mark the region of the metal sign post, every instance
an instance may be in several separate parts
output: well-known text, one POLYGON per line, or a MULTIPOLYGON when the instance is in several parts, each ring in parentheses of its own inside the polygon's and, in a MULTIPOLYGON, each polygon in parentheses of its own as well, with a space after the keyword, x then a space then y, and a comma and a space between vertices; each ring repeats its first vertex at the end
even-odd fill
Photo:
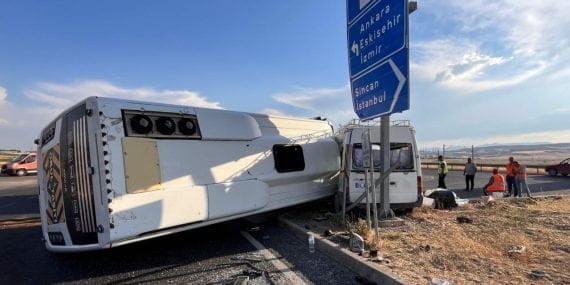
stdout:
MULTIPOLYGON (((364 188, 366 195, 367 226, 368 225, 369 229, 372 225, 370 218, 370 200, 369 202, 370 194, 370 189, 374 187, 374 183, 373 176, 369 178, 369 174, 374 172, 373 162, 372 149, 370 138, 370 134, 369 129, 365 129, 362 134, 361 138, 362 144, 362 158, 363 166, 365 170, 365 183, 364 188)), ((372 202, 375 206, 374 193, 372 193, 372 202)))
POLYGON ((374 174, 375 168, 373 162, 373 155, 371 155, 370 158, 371 171, 370 172, 370 181, 373 181, 372 182, 369 188, 372 193, 372 203, 373 215, 374 235, 374 244, 376 245, 378 241, 378 207, 377 203, 374 179, 374 174))
POLYGON ((366 204, 366 217, 367 227, 370 228, 372 227, 371 221, 370 210, 370 203, 369 199, 370 193, 369 189, 371 184, 375 184, 373 182, 371 183, 368 182, 368 169, 365 168, 365 183, 364 188, 366 195, 366 200, 365 198, 366 204))
MULTIPOLYGON (((380 184, 381 193, 380 197, 381 217, 392 217, 393 213, 390 208, 389 195, 389 173, 394 168, 390 168, 390 114, 397 112, 402 112, 409 109, 409 82, 408 78, 409 64, 409 28, 408 19, 409 13, 417 8, 417 3, 406 0, 347 0, 347 44, 349 59, 349 68, 351 89, 354 111, 361 120, 370 120, 381 116, 381 150, 382 172, 380 184)), ((375 191, 372 190, 372 199, 375 204, 375 191)), ((372 180, 372 185, 376 185, 377 181, 372 180)))
POLYGON ((390 115, 386 115, 381 117, 380 134, 381 138, 381 152, 382 172, 383 176, 385 176, 380 185, 380 203, 380 215, 383 219, 388 218, 394 218, 394 213, 390 207, 389 192, 389 174, 391 171, 390 166, 391 162, 390 137, 390 115))

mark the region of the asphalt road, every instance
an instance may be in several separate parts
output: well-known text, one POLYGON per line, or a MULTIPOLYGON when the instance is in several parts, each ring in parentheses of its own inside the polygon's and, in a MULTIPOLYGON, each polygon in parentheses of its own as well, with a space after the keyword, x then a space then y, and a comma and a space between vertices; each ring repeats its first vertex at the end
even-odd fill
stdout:
POLYGON ((242 222, 233 222, 168 236, 108 250, 75 254, 55 254, 47 252, 40 241, 40 227, 0 230, 0 239, 3 245, 0 250, 0 284, 49 284, 60 283, 105 284, 171 283, 180 284, 231 284, 240 276, 249 276, 255 284, 298 284, 299 280, 311 284, 355 284, 355 274, 345 267, 329 259, 320 253, 309 253, 307 244, 297 239, 281 228, 270 223, 261 226, 259 231, 250 233, 253 237, 269 250, 274 257, 267 258, 240 233, 248 228, 242 222), (282 262, 286 269, 281 271, 272 263, 276 260, 282 262), (292 275, 297 281, 291 282, 287 275, 292 275))
MULTIPOLYGON (((335 262, 319 252, 309 253, 307 242, 299 240, 277 225, 274 220, 270 219, 266 222, 254 224, 248 221, 240 220, 221 224, 102 251, 73 254, 56 254, 46 251, 41 240, 41 228, 37 226, 13 228, 0 228, 0 284, 47 284, 62 283, 85 284, 137 284, 141 283, 208 284, 232 284, 240 276, 248 276, 253 284, 356 284, 354 273, 344 266, 335 262)), ((37 213, 37 203, 36 192, 35 177, 14 177, 0 176, 0 208, 3 214, 18 214, 37 213)))
MULTIPOLYGON (((560 176, 554 177, 543 175, 529 175, 527 181, 532 194, 535 195, 562 195, 560 194, 570 195, 570 176, 564 177, 560 176)), ((474 191, 470 192, 465 191, 466 186, 465 182, 465 178, 462 171, 450 171, 446 177, 445 181, 448 188, 456 193, 461 198, 475 198, 480 197, 483 193, 482 187, 486 185, 491 175, 490 172, 477 173, 475 177, 475 187, 474 191)), ((436 170, 430 169, 424 169, 422 173, 424 184, 424 189, 433 189, 437 188, 438 178, 436 170)), ((523 196, 527 194, 523 191, 523 196)))
POLYGON ((30 175, 22 177, 10 176, 2 174, 0 177, 0 220, 4 220, 10 217, 24 217, 32 215, 38 215, 39 211, 38 198, 37 199, 38 192, 37 179, 36 175, 30 175))

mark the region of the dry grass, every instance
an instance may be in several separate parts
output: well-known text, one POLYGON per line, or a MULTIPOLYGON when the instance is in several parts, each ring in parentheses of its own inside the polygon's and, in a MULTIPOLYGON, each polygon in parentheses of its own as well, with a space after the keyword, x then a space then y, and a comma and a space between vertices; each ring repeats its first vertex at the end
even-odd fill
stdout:
MULTIPOLYGON (((536 201, 525 199, 495 201, 487 205, 475 204, 449 211, 434 210, 430 208, 421 208, 404 217, 405 225, 401 227, 381 229, 378 247, 381 254, 391 262, 383 266, 411 284, 430 284, 432 278, 443 278, 455 284, 569 284, 570 274, 570 196, 561 199, 543 198, 536 201), (542 270, 547 274, 542 280, 533 280, 529 274, 534 269, 542 270), (474 219, 472 224, 458 224, 455 218, 460 215, 474 219), (513 246, 524 246, 527 250, 522 253, 508 253, 513 246), (431 249, 425 250, 427 244, 431 249)), ((348 227, 371 241, 374 233, 367 231, 365 221, 353 218, 348 227)), ((327 227, 342 231, 342 226, 334 220, 319 222, 309 221, 309 226, 317 232, 327 227)), ((298 215, 298 221, 302 221, 302 215, 298 215)))
POLYGON ((18 155, 16 154, 8 154, 0 153, 0 164, 6 163, 7 162, 13 159, 18 155))

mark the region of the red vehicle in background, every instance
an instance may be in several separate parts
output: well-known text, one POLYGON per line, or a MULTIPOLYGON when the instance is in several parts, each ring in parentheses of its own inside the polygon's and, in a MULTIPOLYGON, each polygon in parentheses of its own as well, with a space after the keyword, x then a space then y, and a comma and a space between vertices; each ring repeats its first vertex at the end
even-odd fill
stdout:
POLYGON ((556 175, 560 174, 563 176, 567 176, 570 172, 570 158, 567 158, 559 163, 559 164, 547 166, 545 167, 545 171, 551 176, 558 176, 556 175))
POLYGON ((0 173, 5 173, 9 175, 13 175, 22 176, 32 173, 37 173, 37 158, 36 152, 26 153, 20 154, 15 158, 11 161, 6 164, 2 165, 0 173))

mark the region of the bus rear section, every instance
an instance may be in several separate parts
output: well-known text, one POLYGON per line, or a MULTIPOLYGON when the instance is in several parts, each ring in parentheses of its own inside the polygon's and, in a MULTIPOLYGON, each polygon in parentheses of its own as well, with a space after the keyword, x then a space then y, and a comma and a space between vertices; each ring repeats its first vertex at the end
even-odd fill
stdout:
POLYGON ((339 165, 338 146, 333 137, 332 127, 326 121, 276 117, 257 114, 103 98, 90 97, 61 115, 42 132, 38 147, 39 161, 40 206, 43 231, 47 249, 54 251, 77 251, 108 248, 298 204, 332 195, 336 189, 339 165))
MULTIPOLYGON (((394 166, 397 162, 399 166, 390 174, 389 195, 390 205, 392 209, 409 209, 421 206, 423 197, 421 163, 415 137, 415 130, 408 124, 402 126, 398 125, 391 126, 390 131, 390 166, 394 166)), ((362 142, 362 134, 367 127, 370 130, 375 179, 380 177, 380 172, 382 164, 380 157, 381 151, 379 126, 362 126, 353 128, 345 132, 343 153, 342 157, 343 161, 342 163, 345 175, 341 186, 346 187, 349 194, 347 196, 349 204, 354 201, 364 193, 365 177, 364 172, 362 142)), ((380 187, 376 187, 376 197, 380 197, 380 187)), ((342 188, 338 189, 342 192, 342 188)), ((364 199, 361 203, 365 203, 364 199)))

